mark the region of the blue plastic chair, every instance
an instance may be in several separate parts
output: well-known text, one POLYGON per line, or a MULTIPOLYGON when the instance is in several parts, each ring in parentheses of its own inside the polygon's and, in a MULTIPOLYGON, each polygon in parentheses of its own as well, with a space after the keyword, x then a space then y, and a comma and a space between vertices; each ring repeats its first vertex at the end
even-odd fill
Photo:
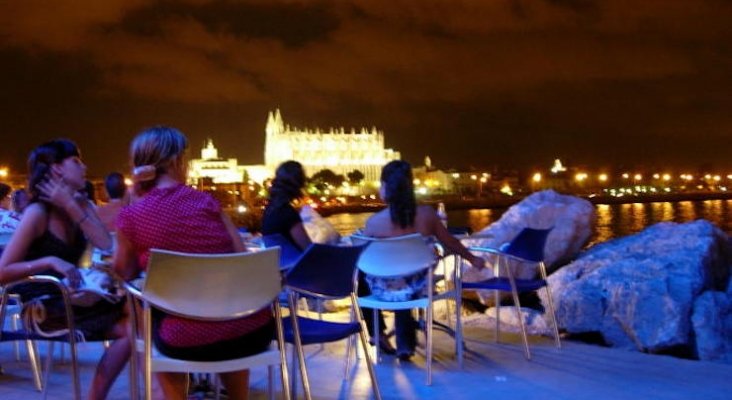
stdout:
MULTIPOLYGON (((285 341, 294 344, 297 355, 306 399, 311 399, 310 390, 303 348, 304 345, 332 342, 352 337, 358 333, 366 359, 366 363, 372 383, 375 398, 381 400, 381 396, 372 363, 370 359, 366 327, 358 303, 355 290, 356 264, 362 251, 367 246, 340 247, 322 244, 311 244, 296 262, 286 276, 285 288, 288 294, 290 317, 283 320, 285 341), (351 322, 335 322, 298 316, 297 296, 301 294, 314 297, 321 300, 349 298, 351 302, 351 322)), ((352 340, 348 341, 344 381, 347 377, 350 368, 352 340)), ((293 375, 293 392, 295 379, 293 375)))
POLYGON ((524 228, 511 242, 502 246, 500 250, 484 247, 472 247, 468 250, 475 252, 490 253, 497 255, 497 261, 494 267, 494 278, 476 282, 462 282, 462 290, 495 290, 496 318, 495 339, 498 343, 500 328, 500 306, 499 291, 511 292, 521 328, 526 358, 531 359, 526 329, 521 314, 521 307, 519 299, 519 293, 531 292, 545 288, 554 331, 555 341, 557 348, 561 348, 556 316, 551 295, 549 288, 544 260, 544 249, 547 238, 553 228, 543 229, 524 228), (533 279, 518 279, 514 277, 508 262, 510 260, 526 263, 534 263, 538 265, 539 273, 539 278, 533 279), (506 276, 499 276, 501 262, 505 266, 506 276))
POLYGON ((271 234, 262 236, 262 243, 265 248, 280 247, 280 259, 279 261, 281 270, 286 270, 291 268, 302 254, 303 252, 284 236, 281 234, 271 234))

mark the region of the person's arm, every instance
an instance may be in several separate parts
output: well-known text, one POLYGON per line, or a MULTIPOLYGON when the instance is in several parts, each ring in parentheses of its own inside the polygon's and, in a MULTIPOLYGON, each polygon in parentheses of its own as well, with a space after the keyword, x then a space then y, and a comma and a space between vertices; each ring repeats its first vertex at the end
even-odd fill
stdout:
POLYGON ((50 256, 28 261, 23 261, 32 242, 41 235, 47 228, 47 214, 40 204, 35 204, 26 208, 20 223, 0 257, 0 284, 4 284, 52 269, 62 274, 68 278, 71 287, 77 287, 80 281, 80 274, 75 266, 57 257, 50 256))
POLYGON ((116 235, 116 247, 113 259, 113 269, 118 276, 126 281, 132 280, 138 276, 141 269, 132 244, 129 239, 122 231, 118 229, 116 235))
POLYGON ((243 252, 247 250, 240 236, 236 227, 231 219, 223 212, 221 212, 221 217, 226 229, 232 240, 233 246, 235 252, 243 252))
POLYGON ((309 247, 312 242, 306 231, 302 222, 299 222, 291 227, 289 232, 292 238, 300 249, 304 251, 308 247, 309 247))
POLYGON ((457 239, 452 235, 442 223, 435 212, 431 207, 427 207, 427 223, 436 238, 452 253, 457 254, 470 263, 474 268, 481 269, 485 267, 485 261, 484 259, 473 254, 457 239))
POLYGON ((111 236, 99 219, 96 213, 94 205, 84 196, 77 195, 61 178, 52 177, 37 186, 40 192, 40 198, 45 201, 58 208, 65 211, 73 223, 77 224, 82 230, 89 241, 96 247, 102 250, 109 250, 112 245, 111 236))

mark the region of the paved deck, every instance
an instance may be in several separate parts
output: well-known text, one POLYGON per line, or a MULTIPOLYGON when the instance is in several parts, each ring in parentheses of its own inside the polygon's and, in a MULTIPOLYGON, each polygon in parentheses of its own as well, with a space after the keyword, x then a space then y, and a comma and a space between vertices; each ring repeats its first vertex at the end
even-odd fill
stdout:
MULTIPOLYGON (((383 399, 481 399, 485 398, 526 399, 710 399, 732 399, 732 365, 684 360, 666 356, 649 355, 565 341, 562 350, 554 349, 552 341, 542 338, 533 338, 533 361, 525 361, 517 335, 505 334, 506 344, 494 344, 490 332, 478 327, 471 327, 466 330, 467 351, 463 370, 459 370, 452 354, 452 340, 437 331, 435 349, 437 359, 434 365, 432 386, 425 386, 424 358, 418 353, 413 362, 403 363, 387 355, 376 368, 383 399)), ((318 399, 372 399, 368 374, 362 360, 356 361, 350 381, 342 381, 344 344, 330 344, 321 349, 317 346, 310 347, 308 360, 313 396, 318 399)), ((41 399, 41 394, 34 389, 27 361, 15 361, 11 344, 3 342, 0 346, 0 358, 4 371, 0 378, 0 399, 41 399)), ((58 360, 50 377, 49 399, 73 399, 69 365, 58 360)), ((80 349, 83 391, 87 389, 97 360, 102 351, 101 344, 83 344, 80 349)), ((252 377, 251 399, 265 399, 266 377, 264 370, 254 370, 252 377)), ((124 372, 113 388, 110 399, 129 399, 127 371, 124 372)), ((45 354, 45 344, 40 344, 41 352, 45 354)))

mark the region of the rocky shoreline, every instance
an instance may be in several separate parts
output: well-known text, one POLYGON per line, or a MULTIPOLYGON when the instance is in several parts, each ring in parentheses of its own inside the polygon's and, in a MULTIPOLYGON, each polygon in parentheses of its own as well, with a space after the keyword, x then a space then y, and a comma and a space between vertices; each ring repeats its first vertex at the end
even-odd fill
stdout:
MULTIPOLYGON (((663 222, 653 225, 638 233, 583 248, 595 219, 594 208, 587 200, 548 191, 534 194, 508 209, 501 219, 480 233, 491 237, 470 244, 496 247, 512 238, 522 226, 543 227, 555 226, 545 246, 545 258, 553 271, 548 278, 561 330, 568 336, 586 338, 613 347, 655 354, 667 354, 702 360, 732 363, 732 243, 730 237, 709 221, 701 220, 684 223, 663 222)), ((537 309, 523 308, 520 316, 516 314, 513 306, 503 306, 500 313, 502 325, 518 330, 518 318, 522 318, 532 333, 549 334, 550 319, 537 309)), ((495 319, 495 305, 490 303, 490 295, 482 298, 489 307, 482 315, 469 316, 467 320, 495 319)), ((476 272, 465 268, 464 280, 480 280, 492 275, 491 271, 476 272)), ((512 269, 516 275, 531 276, 534 270, 522 264, 513 264, 512 269)), ((540 290, 541 304, 547 305, 546 295, 540 290)))
MULTIPOLYGON (((593 204, 618 204, 693 201, 714 200, 725 200, 732 199, 732 192, 687 192, 683 193, 657 194, 646 194, 635 196, 628 196, 618 197, 602 195, 574 196, 586 200, 593 204)), ((433 197, 423 202, 429 204, 445 203, 447 210, 484 209, 503 209, 508 208, 520 202, 528 196, 517 195, 512 197, 502 195, 498 196, 478 198, 460 198, 456 196, 433 197)), ((375 201, 366 203, 355 203, 340 205, 319 205, 318 212, 323 216, 345 213, 377 212, 385 207, 383 203, 375 201)))

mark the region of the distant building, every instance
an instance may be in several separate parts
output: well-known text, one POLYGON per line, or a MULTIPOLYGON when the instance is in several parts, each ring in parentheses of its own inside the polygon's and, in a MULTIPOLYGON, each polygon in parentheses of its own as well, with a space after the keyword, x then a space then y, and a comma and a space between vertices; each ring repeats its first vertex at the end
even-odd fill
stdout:
POLYGON ((352 127, 348 133, 344 128, 336 129, 331 128, 328 132, 323 132, 319 128, 299 130, 284 123, 279 110, 269 113, 265 130, 266 134, 265 147, 265 166, 272 171, 282 162, 288 160, 296 160, 304 166, 307 174, 311 175, 323 169, 329 169, 338 174, 345 175, 354 170, 359 170, 364 174, 366 182, 375 182, 379 180, 380 172, 383 165, 392 160, 400 159, 400 153, 384 147, 384 133, 373 128, 369 131, 363 128, 358 132, 352 127))
POLYGON ((217 149, 214 145, 212 139, 208 139, 205 146, 201 149, 201 158, 189 160, 188 184, 197 184, 201 178, 209 178, 213 184, 226 184, 243 183, 245 176, 250 180, 260 182, 272 176, 272 171, 261 165, 238 165, 238 160, 235 158, 219 158, 217 149))
POLYGON ((223 159, 218 157, 218 151, 214 145, 212 140, 208 139, 206 145, 201 151, 201 159, 190 159, 188 178, 190 183, 195 183, 202 178, 210 178, 213 182, 218 184, 235 183, 242 183, 244 179, 245 166, 239 166, 236 158, 223 159))

